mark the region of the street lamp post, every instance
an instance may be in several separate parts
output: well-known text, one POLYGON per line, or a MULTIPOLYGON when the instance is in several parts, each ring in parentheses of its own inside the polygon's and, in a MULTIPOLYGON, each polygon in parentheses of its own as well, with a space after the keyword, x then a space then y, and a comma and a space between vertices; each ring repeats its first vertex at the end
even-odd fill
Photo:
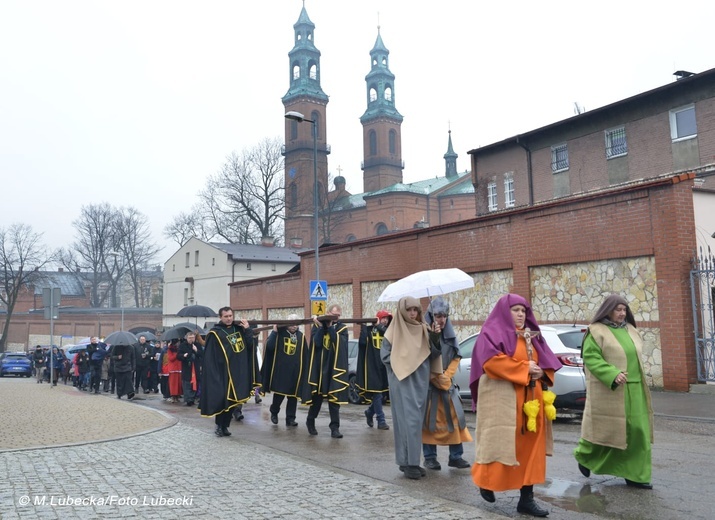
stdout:
MULTIPOLYGON (((119 276, 117 285, 119 290, 119 301, 121 312, 121 321, 120 330, 124 331, 124 311, 122 290, 121 277, 122 272, 124 267, 124 262, 122 258, 121 270, 118 272, 119 276)), ((113 251, 108 254, 114 257, 115 265, 117 264, 117 258, 121 256, 120 252, 113 251)))
POLYGON ((317 120, 306 119, 302 113, 295 111, 290 111, 285 113, 285 118, 296 121, 300 123, 309 121, 312 125, 313 149, 313 166, 314 188, 313 190, 314 204, 315 261, 316 265, 316 280, 320 280, 319 267, 319 217, 318 213, 319 209, 318 198, 317 160, 317 120))

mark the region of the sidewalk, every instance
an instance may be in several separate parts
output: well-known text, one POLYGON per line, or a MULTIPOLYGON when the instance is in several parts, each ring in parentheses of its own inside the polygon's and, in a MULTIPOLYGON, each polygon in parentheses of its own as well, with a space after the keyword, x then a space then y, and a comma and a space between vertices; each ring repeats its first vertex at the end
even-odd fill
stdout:
POLYGON ((176 424, 177 419, 160 412, 126 402, 108 394, 97 395, 76 390, 73 386, 60 383, 53 387, 46 383, 39 384, 33 379, 4 378, 0 378, 0 417, 4 417, 0 424, 0 451, 73 445, 99 441, 120 439, 156 431, 176 424))
MULTIPOLYGON (((46 384, 36 384, 33 379, 0 378, 0 414, 4 419, 0 424, 0 451, 80 444, 96 441, 114 440, 157 431, 176 424, 177 418, 168 414, 121 400, 107 394, 96 395, 79 391, 73 387, 60 384, 54 388, 46 384)), ((696 392, 684 393, 660 391, 652 391, 652 401, 655 415, 693 421, 715 422, 715 385, 697 385, 696 392)))

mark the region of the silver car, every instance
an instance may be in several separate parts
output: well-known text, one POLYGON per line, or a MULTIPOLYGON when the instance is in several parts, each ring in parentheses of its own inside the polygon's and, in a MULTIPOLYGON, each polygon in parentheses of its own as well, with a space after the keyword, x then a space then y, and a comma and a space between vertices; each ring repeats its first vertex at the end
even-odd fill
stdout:
MULTIPOLYGON (((540 326, 543 337, 551 349, 561 362, 564 367, 556 372, 554 385, 551 389, 556 395, 555 405, 558 410, 582 411, 584 407, 586 396, 585 378, 580 349, 582 340, 586 331, 587 325, 546 325, 540 326)), ((462 356, 458 372, 454 375, 454 382, 459 388, 461 399, 471 401, 469 382, 472 358, 472 351, 479 333, 472 335, 460 342, 459 349, 462 356)))

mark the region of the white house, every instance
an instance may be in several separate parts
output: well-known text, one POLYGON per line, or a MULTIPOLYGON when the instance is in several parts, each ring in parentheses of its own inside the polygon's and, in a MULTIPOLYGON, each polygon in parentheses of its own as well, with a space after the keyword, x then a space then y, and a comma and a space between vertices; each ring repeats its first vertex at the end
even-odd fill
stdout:
MULTIPOLYGON (((286 273, 300 263, 298 255, 292 249, 273 246, 271 242, 267 245, 216 243, 209 243, 192 237, 175 253, 166 262, 164 268, 163 308, 164 315, 163 326, 168 327, 188 319, 176 317, 176 313, 185 306, 198 304, 207 306, 216 311, 221 307, 229 305, 229 283, 250 279, 267 277, 286 273)), ((203 327, 205 321, 216 322, 217 318, 198 318, 198 325, 203 327)))

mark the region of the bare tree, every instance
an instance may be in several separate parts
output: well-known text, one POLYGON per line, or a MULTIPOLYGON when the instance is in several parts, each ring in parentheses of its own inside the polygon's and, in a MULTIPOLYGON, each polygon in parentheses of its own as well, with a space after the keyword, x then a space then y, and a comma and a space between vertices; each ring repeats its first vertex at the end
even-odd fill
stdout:
POLYGON ((14 309, 22 290, 28 290, 30 284, 35 271, 42 268, 53 259, 52 255, 47 253, 47 249, 41 243, 41 234, 35 233, 30 226, 23 224, 12 224, 8 230, 0 227, 0 300, 6 307, 5 323, 3 329, 3 334, 0 340, 0 352, 4 352, 10 324, 14 309))
POLYGON ((211 220, 205 219, 206 212, 201 205, 197 205, 187 212, 182 212, 173 219, 173 221, 164 228, 164 236, 172 240, 177 243, 179 247, 183 246, 190 238, 195 237, 201 240, 210 241, 217 235, 211 220))
POLYGON ((228 156, 220 171, 209 179, 199 195, 200 204, 187 213, 180 214, 164 230, 165 236, 182 245, 193 236, 207 241, 217 238, 233 243, 257 243, 265 236, 271 236, 279 243, 283 237, 284 199, 282 141, 277 138, 266 138, 254 147, 245 149, 239 154, 235 152, 228 156))
POLYGON ((144 302, 145 295, 142 289, 145 280, 142 274, 150 262, 161 249, 152 241, 148 225, 147 217, 131 206, 117 211, 116 216, 116 231, 117 249, 123 257, 122 263, 126 271, 133 294, 136 307, 147 307, 151 302, 144 302))
POLYGON ((124 264, 120 263, 112 253, 117 251, 120 244, 117 228, 118 216, 117 210, 110 205, 104 204, 92 204, 82 207, 80 217, 72 223, 76 230, 76 239, 70 250, 59 250, 61 261, 69 270, 88 272, 90 277, 90 305, 95 308, 103 306, 110 292, 115 301, 117 283, 122 274, 124 264), (110 291, 100 291, 101 287, 108 284, 110 291))

